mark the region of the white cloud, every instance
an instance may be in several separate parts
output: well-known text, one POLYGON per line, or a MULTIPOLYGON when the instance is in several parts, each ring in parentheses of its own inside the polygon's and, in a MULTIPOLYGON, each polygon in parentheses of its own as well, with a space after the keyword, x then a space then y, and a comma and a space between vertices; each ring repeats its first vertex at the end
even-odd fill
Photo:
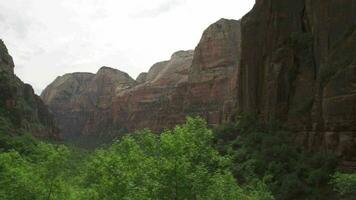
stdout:
POLYGON ((150 66, 156 62, 168 59, 173 52, 184 49, 193 49, 197 44, 204 29, 214 22, 221 18, 231 18, 238 19, 248 12, 254 4, 254 0, 154 0, 147 1, 141 0, 132 0, 128 1, 118 0, 1 0, 0 4, 0 36, 5 42, 16 63, 15 71, 21 79, 33 85, 38 93, 57 76, 70 72, 81 71, 96 72, 100 66, 111 66, 127 72, 134 78, 141 72, 148 70, 150 66))
POLYGON ((147 8, 143 9, 136 13, 131 15, 132 17, 137 18, 151 17, 155 17, 159 16, 159 15, 170 11, 176 7, 186 2, 185 0, 165 0, 167 1, 163 1, 158 4, 152 4, 155 6, 151 8, 147 8))

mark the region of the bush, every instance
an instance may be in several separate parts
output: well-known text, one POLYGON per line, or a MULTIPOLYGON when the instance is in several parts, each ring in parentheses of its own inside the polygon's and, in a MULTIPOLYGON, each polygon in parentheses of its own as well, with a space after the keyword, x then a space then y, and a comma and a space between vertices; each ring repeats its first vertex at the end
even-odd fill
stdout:
POLYGON ((356 173, 353 173, 349 174, 337 172, 333 177, 333 178, 331 182, 333 184, 334 188, 335 191, 338 192, 339 195, 341 199, 350 200, 355 198, 356 194, 356 173))
POLYGON ((333 174, 337 164, 335 156, 325 153, 313 153, 307 152, 300 148, 295 142, 295 134, 278 125, 277 123, 264 124, 259 122, 256 118, 249 116, 243 116, 237 124, 226 125, 222 128, 217 128, 215 131, 217 148, 223 153, 229 155, 233 158, 234 165, 233 170, 234 175, 241 185, 257 178, 265 181, 272 192, 276 199, 328 199, 333 197, 332 190, 328 184, 330 178, 330 174, 333 174))
POLYGON ((0 199, 9 200, 18 200, 55 199, 67 199, 68 193, 66 191, 66 186, 64 179, 66 159, 68 155, 68 150, 62 146, 58 146, 42 143, 38 143, 34 151, 27 155, 21 154, 15 150, 11 150, 7 152, 0 153, 0 199))
POLYGON ((127 136, 117 141, 107 149, 98 150, 90 159, 87 165, 84 177, 84 187, 89 188, 91 199, 205 199, 229 199, 233 200, 238 199, 273 199, 269 192, 263 188, 265 190, 248 189, 238 186, 229 169, 230 159, 225 156, 221 156, 213 147, 213 137, 212 133, 206 126, 206 122, 199 118, 187 118, 187 122, 184 125, 178 126, 174 129, 165 131, 159 136, 154 135, 148 130, 137 133, 133 136, 127 136))
POLYGON ((186 123, 171 130, 167 130, 157 136, 147 129, 121 138, 112 144, 97 150, 90 155, 80 150, 70 151, 66 146, 50 144, 38 141, 29 135, 15 136, 4 135, 1 139, 2 150, 0 152, 0 199, 9 200, 45 200, 111 199, 160 199, 164 200, 177 199, 214 200, 218 199, 231 200, 241 199, 252 200, 270 200, 274 199, 265 183, 268 179, 262 180, 256 177, 238 185, 231 169, 231 160, 230 155, 221 155, 214 147, 214 139, 212 131, 208 129, 205 121, 200 118, 187 118, 186 123))

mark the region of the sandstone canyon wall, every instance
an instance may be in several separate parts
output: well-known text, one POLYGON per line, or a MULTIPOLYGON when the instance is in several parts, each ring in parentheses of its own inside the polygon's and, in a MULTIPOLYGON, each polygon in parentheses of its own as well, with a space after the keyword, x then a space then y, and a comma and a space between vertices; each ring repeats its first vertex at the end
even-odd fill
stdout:
MULTIPOLYGON (((73 125, 74 134, 86 134, 87 130, 97 130, 98 126, 109 127, 112 132, 120 133, 145 128, 150 128, 156 131, 172 126, 183 121, 186 115, 199 115, 205 117, 209 124, 213 125, 234 120, 237 114, 244 113, 255 114, 265 122, 278 120, 287 125, 298 134, 299 141, 309 149, 334 151, 344 159, 346 165, 356 163, 356 28, 356 0, 258 0, 252 10, 239 21, 222 19, 212 25, 205 30, 199 43, 194 51, 181 51, 173 54, 170 60, 157 63, 146 73, 142 73, 135 81, 131 80, 129 84, 117 87, 116 83, 110 86, 100 85, 101 88, 111 87, 108 97, 105 101, 105 112, 91 111, 96 109, 89 109, 92 116, 91 120, 73 125)), ((75 115, 77 111, 88 112, 89 97, 80 101, 70 100, 77 103, 66 104, 65 109, 73 112, 64 117, 56 112, 62 109, 60 98, 55 104, 48 100, 47 94, 59 87, 55 85, 46 89, 42 96, 51 108, 57 118, 76 120, 83 118, 75 115)), ((74 88, 88 87, 89 83, 80 80, 74 88)))
POLYGON ((54 123, 54 119, 41 99, 35 94, 31 85, 23 83, 14 73, 14 63, 12 58, 9 54, 4 42, 0 39, 0 130, 1 134, 15 134, 19 132, 31 132, 35 137, 59 139, 59 130, 54 123))
POLYGON ((194 51, 179 51, 173 54, 170 60, 154 64, 147 73, 141 73, 135 81, 127 76, 103 76, 101 80, 106 80, 98 84, 97 77, 101 70, 96 75, 88 73, 77 73, 69 74, 59 77, 44 90, 41 96, 55 116, 65 138, 89 135, 95 135, 99 137, 107 135, 118 135, 123 133, 145 128, 149 128, 156 131, 171 127, 184 121, 187 115, 200 115, 205 117, 210 124, 219 124, 226 120, 233 109, 233 103, 236 96, 234 91, 236 82, 237 65, 239 61, 238 56, 240 52, 240 21, 222 19, 209 27, 204 33, 200 42, 194 51))
MULTIPOLYGON (((59 77, 42 92, 41 97, 46 104, 47 104, 54 115, 58 124, 62 131, 61 135, 65 139, 73 139, 83 135, 90 136, 94 135, 98 137, 109 137, 114 128, 113 126, 111 114, 112 106, 112 98, 116 93, 131 87, 135 84, 135 81, 126 73, 107 67, 102 67, 96 74, 88 73, 76 73, 66 74, 59 77)), ((121 130, 117 127, 119 132, 121 130)))
POLYGON ((264 121, 277 120, 284 122, 298 133, 298 137, 305 146, 310 149, 326 149, 336 152, 351 164, 356 161, 356 28, 356 0, 259 0, 251 12, 242 18, 242 44, 241 63, 238 76, 238 111, 246 113, 257 113, 264 121))
MULTIPOLYGON (((234 92, 236 81, 233 81, 235 77, 237 66, 239 61, 238 56, 240 52, 240 22, 235 20, 230 20, 222 19, 213 24, 205 30, 199 43, 194 51, 184 51, 176 52, 169 61, 160 62, 152 66, 146 76, 145 81, 130 89, 118 94, 114 100, 114 109, 113 111, 115 123, 125 126, 128 131, 131 131, 144 128, 149 128, 156 131, 171 127, 184 121, 187 115, 200 115, 207 119, 209 124, 219 124, 227 120, 233 110, 234 92)), ((140 75, 139 79, 143 79, 140 75)))

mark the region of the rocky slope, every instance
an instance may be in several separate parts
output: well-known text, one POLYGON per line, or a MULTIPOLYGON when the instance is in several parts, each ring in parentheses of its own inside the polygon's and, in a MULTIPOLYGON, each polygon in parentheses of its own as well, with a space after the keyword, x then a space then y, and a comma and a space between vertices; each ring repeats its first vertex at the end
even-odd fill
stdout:
POLYGON ((2 40, 0 40, 0 134, 14 134, 26 132, 31 132, 35 137, 59 139, 59 131, 55 124, 52 116, 43 102, 34 92, 31 86, 22 82, 14 73, 14 63, 12 57, 10 56, 6 47, 2 40))
POLYGON ((321 148, 336 152, 345 159, 345 165, 356 163, 356 50, 356 0, 347 0, 259 0, 251 12, 242 19, 242 42, 241 65, 238 75, 238 108, 241 112, 258 114, 264 121, 278 120, 286 123, 292 128, 298 132, 300 141, 310 149, 316 150, 321 148))
POLYGON ((47 104, 54 115, 58 124, 62 131, 62 135, 65 139, 74 138, 84 135, 90 136, 93 135, 100 136, 101 134, 110 135, 112 128, 112 119, 111 115, 112 97, 117 93, 134 85, 135 81, 125 73, 115 69, 107 67, 102 67, 96 74, 88 73, 76 73, 66 74, 59 77, 42 92, 41 97, 46 104, 47 104))

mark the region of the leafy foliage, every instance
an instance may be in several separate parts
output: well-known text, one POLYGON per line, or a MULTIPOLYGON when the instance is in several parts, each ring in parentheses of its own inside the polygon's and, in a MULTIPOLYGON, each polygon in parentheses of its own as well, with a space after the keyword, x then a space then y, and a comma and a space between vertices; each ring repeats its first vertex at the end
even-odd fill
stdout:
POLYGON ((0 156, 0 199, 8 200, 39 199, 69 200, 86 199, 181 199, 226 199, 269 200, 274 199, 264 183, 256 179, 252 182, 238 185, 231 172, 231 161, 229 156, 222 156, 214 147, 213 133, 207 127, 206 122, 200 118, 187 118, 187 122, 171 130, 166 130, 160 135, 155 135, 148 130, 144 130, 132 135, 128 135, 103 148, 99 149, 89 156, 81 151, 76 149, 69 150, 66 146, 39 142, 28 135, 8 137, 2 137, 0 156))
POLYGON ((275 124, 264 124, 260 123, 254 117, 246 116, 241 118, 239 122, 235 124, 226 125, 215 130, 217 147, 221 153, 233 156, 234 166, 233 171, 234 175, 240 183, 250 182, 257 178, 265 181, 272 192, 276 199, 334 199, 332 190, 328 184, 330 177, 336 167, 337 162, 334 156, 326 153, 312 153, 304 151, 295 143, 294 134, 288 131, 284 128, 275 124))
MULTIPOLYGON (((341 199, 352 199, 355 194, 355 175, 338 173, 331 178, 337 163, 333 156, 325 153, 314 153, 306 152, 297 146, 291 132, 275 124, 268 125, 260 123, 254 117, 242 117, 238 123, 223 125, 215 129, 214 135, 202 118, 187 118, 186 123, 171 130, 166 130, 159 135, 154 134, 148 130, 143 130, 123 137, 110 144, 91 153, 77 148, 41 142, 24 133, 12 135, 0 131, 0 199, 9 200, 45 199, 55 200, 140 199, 202 199, 206 200, 225 199, 267 200, 278 199, 337 199, 336 191, 341 199), (333 192, 330 182, 333 184, 335 192, 333 192)), ((5 130, 12 132, 9 127, 5 130)), ((9 123, 4 119, 2 123, 9 123)))
POLYGON ((27 155, 18 153, 20 152, 13 150, 0 153, 0 199, 8 200, 27 199, 66 199, 66 194, 65 190, 64 177, 65 169, 63 168, 69 152, 67 148, 63 146, 55 146, 43 143, 37 143, 34 151, 27 155))
POLYGON ((339 172, 334 175, 332 180, 331 182, 334 186, 335 191, 337 191, 341 198, 341 199, 350 200, 355 198, 356 194, 356 173, 349 173, 351 174, 341 173, 339 172))
POLYGON ((146 130, 138 133, 134 136, 127 136, 117 141, 107 149, 98 150, 90 159, 87 165, 84 180, 85 187, 90 188, 89 199, 272 199, 271 195, 266 191, 247 190, 237 185, 229 169, 230 161, 228 157, 221 156, 213 147, 213 136, 210 130, 206 128, 206 122, 199 118, 188 118, 186 124, 177 127, 173 130, 164 131, 160 136, 153 135, 150 131, 146 130))

